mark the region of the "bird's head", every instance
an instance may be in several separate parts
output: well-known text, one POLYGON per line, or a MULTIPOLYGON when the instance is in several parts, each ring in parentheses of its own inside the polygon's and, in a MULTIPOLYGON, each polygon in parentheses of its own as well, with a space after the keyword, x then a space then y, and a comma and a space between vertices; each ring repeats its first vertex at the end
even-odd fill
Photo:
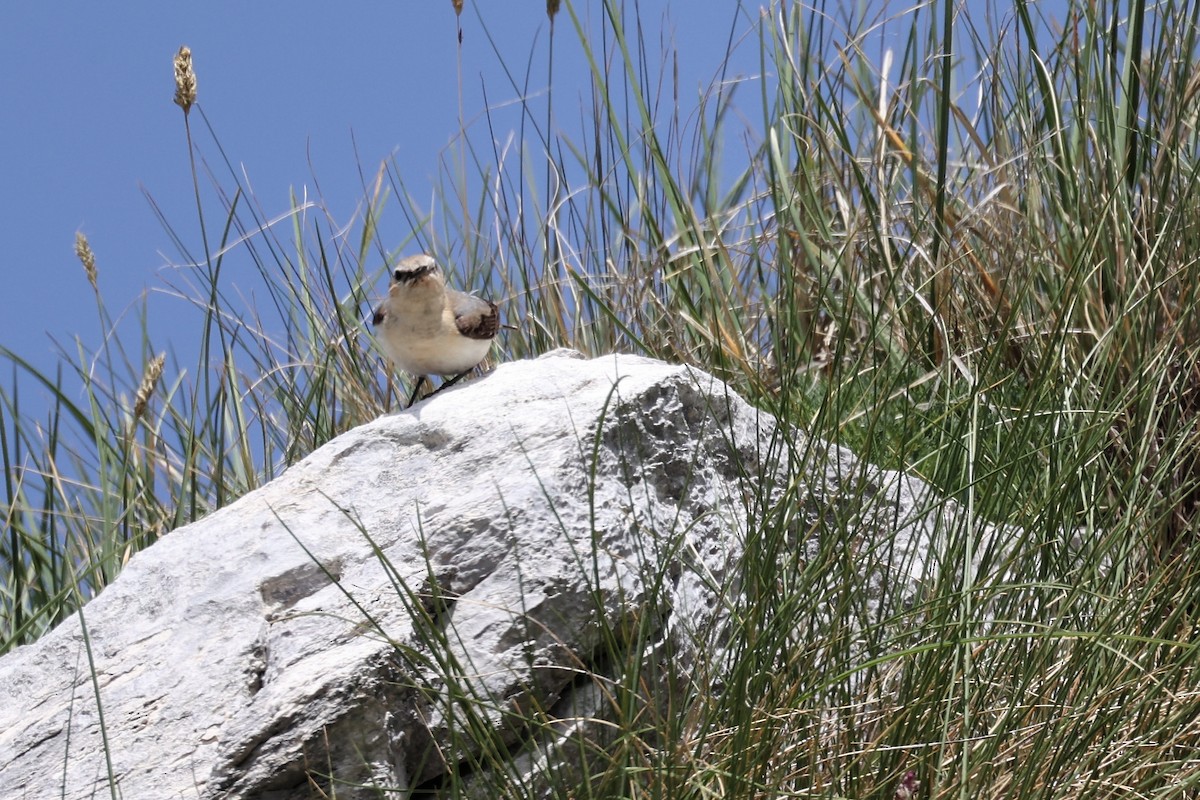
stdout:
POLYGON ((420 254, 400 259, 392 269, 390 280, 391 285, 412 285, 422 278, 429 276, 437 276, 441 274, 440 268, 432 256, 425 254, 420 254))

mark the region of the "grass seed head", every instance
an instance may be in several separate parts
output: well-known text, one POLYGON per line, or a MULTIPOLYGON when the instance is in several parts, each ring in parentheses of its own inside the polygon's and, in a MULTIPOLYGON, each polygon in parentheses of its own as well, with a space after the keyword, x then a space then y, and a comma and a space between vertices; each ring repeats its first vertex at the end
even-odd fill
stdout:
POLYGON ((98 287, 97 282, 98 272, 95 261, 95 257, 87 238, 82 232, 77 232, 75 239, 75 252, 83 266, 88 280, 95 291, 98 287))
POLYGON ((133 412, 135 421, 143 416, 150 398, 153 394, 161 377, 165 362, 165 353, 161 353, 149 362, 135 396, 135 400, 133 412))
POLYGON ((176 87, 174 102, 181 107, 186 116, 196 99, 197 93, 197 81, 192 65, 191 49, 186 46, 181 46, 174 58, 175 83, 176 87))

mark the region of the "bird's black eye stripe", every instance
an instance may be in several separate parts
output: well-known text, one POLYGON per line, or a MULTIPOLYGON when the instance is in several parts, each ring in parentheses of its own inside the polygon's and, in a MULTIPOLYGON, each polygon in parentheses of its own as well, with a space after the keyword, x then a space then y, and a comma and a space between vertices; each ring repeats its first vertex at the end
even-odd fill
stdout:
POLYGON ((424 266, 413 269, 407 269, 398 268, 393 271, 393 279, 398 283, 411 282, 435 272, 436 266, 424 266))

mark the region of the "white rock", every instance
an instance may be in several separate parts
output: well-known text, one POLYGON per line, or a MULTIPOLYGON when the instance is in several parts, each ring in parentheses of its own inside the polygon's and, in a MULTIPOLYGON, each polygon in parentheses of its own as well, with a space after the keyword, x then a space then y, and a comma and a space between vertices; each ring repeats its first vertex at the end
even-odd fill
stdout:
MULTIPOLYGON (((482 744, 464 733, 463 709, 446 699, 448 683, 481 699, 471 706, 503 747, 529 736, 514 720, 534 708, 583 717, 604 707, 588 671, 612 668, 595 661, 606 636, 658 614, 645 659, 671 657, 670 669, 719 691, 702 667, 720 665, 724 611, 735 602, 753 482, 778 499, 790 480, 805 486, 795 512, 796 546, 812 548, 824 514, 855 514, 882 530, 903 529, 891 551, 862 561, 873 580, 872 602, 896 602, 917 592, 929 547, 948 512, 929 513, 925 484, 865 465, 843 450, 829 447, 825 474, 794 475, 773 422, 705 373, 627 355, 586 360, 562 350, 537 360, 502 365, 491 374, 349 432, 322 447, 267 486, 138 553, 112 586, 43 639, 0 658, 0 798, 86 798, 110 796, 100 710, 119 796, 126 798, 302 798, 333 774, 338 798, 377 796, 360 783, 404 789, 437 779, 449 761, 469 760, 482 744), (95 667, 93 683, 83 632, 87 631, 95 667)), ((562 741, 526 742, 518 766, 529 770, 561 750, 562 741)), ((567 736, 584 722, 565 718, 558 728, 567 736)))

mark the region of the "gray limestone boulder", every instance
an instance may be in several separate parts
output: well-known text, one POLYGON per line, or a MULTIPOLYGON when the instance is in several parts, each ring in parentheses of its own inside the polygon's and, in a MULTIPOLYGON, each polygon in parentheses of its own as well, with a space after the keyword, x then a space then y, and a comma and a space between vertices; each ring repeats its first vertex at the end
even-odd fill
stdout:
POLYGON ((339 436, 263 488, 137 554, 114 584, 49 635, 0 659, 0 798, 99 797, 148 798, 275 798, 407 796, 416 786, 435 794, 449 768, 471 773, 484 797, 490 771, 572 776, 586 758, 580 743, 603 749, 607 689, 634 665, 646 685, 718 693, 731 632, 728 613, 740 603, 739 567, 758 512, 751 498, 790 502, 795 548, 815 548, 820 530, 844 530, 849 516, 858 530, 886 532, 887 552, 858 543, 869 605, 907 603, 920 592, 930 551, 954 517, 954 504, 932 503, 922 482, 862 463, 848 452, 790 433, 703 372, 627 355, 586 360, 563 350, 533 361, 504 364, 489 375, 339 436))

